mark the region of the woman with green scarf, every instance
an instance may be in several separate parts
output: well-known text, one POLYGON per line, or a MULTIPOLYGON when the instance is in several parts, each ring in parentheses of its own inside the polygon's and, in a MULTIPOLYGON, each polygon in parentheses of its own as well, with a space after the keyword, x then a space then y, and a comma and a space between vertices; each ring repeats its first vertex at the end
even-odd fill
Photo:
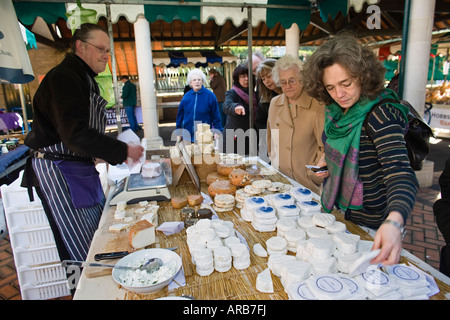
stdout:
POLYGON ((409 163, 404 137, 408 124, 406 116, 408 108, 398 103, 383 103, 371 110, 374 105, 387 98, 398 100, 397 94, 384 86, 385 69, 372 51, 368 48, 360 45, 354 36, 346 33, 336 36, 318 48, 306 62, 303 72, 304 89, 313 97, 325 104, 325 118, 324 137, 325 155, 318 165, 327 165, 329 171, 317 174, 325 179, 321 196, 322 208, 330 213, 334 206, 344 212, 346 219, 358 224, 377 229, 372 249, 382 249, 372 262, 386 265, 398 263, 402 248, 402 238, 406 221, 414 205, 418 184, 415 174, 409 163))

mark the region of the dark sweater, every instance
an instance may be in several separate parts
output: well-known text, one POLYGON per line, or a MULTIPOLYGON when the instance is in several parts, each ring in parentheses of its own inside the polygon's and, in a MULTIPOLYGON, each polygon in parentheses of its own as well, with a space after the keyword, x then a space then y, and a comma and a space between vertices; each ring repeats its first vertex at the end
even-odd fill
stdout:
POLYGON ((414 172, 410 166, 404 139, 404 135, 406 124, 398 109, 388 104, 376 107, 368 119, 367 128, 373 140, 366 134, 366 126, 362 128, 360 143, 359 164, 360 177, 363 184, 363 210, 351 212, 351 220, 357 223, 371 227, 378 227, 390 212, 395 210, 400 212, 406 221, 413 207, 418 189, 418 182, 414 172))
POLYGON ((94 79, 96 74, 78 57, 69 53, 62 62, 47 73, 35 94, 33 101, 33 109, 34 113, 32 129, 25 139, 25 145, 35 150, 47 146, 53 145, 62 141, 70 150, 83 156, 102 159, 114 165, 125 161, 127 157, 127 145, 94 129, 89 128, 90 102, 90 89, 87 75, 94 79))

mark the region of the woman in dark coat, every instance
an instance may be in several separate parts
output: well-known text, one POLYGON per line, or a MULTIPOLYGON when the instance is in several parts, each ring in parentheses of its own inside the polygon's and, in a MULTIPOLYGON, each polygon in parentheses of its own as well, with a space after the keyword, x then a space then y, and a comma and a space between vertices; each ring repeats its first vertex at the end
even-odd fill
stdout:
MULTIPOLYGON (((249 90, 248 67, 247 65, 242 64, 237 66, 233 73, 233 85, 231 89, 227 91, 225 95, 224 112, 227 116, 227 118, 223 133, 223 151, 226 153, 237 153, 243 155, 248 155, 249 151, 249 135, 257 133, 253 130, 249 130, 249 90)), ((253 117, 256 113, 257 103, 256 94, 253 94, 253 117)))

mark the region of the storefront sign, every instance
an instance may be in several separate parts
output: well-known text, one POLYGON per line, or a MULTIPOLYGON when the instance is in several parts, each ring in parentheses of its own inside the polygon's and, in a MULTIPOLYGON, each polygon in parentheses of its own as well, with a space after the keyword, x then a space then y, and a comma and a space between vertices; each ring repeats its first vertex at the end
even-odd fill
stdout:
MULTIPOLYGON (((110 109, 106 109, 107 124, 105 125, 112 125, 117 124, 116 112, 115 108, 108 108, 110 109)), ((128 121, 125 109, 121 107, 120 111, 121 123, 123 124, 127 124, 128 122, 128 121)))
POLYGON ((433 104, 433 106, 430 112, 431 112, 431 117, 430 124, 429 124, 431 128, 437 128, 450 130, 450 105, 438 104, 433 104))

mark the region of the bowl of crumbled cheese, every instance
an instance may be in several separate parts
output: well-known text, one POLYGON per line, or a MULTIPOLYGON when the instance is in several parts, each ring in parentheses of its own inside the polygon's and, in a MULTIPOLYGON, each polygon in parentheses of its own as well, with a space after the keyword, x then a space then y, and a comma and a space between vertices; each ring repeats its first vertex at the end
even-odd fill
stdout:
POLYGON ((146 249, 137 251, 124 257, 115 264, 118 266, 122 266, 139 267, 145 264, 145 262, 152 258, 158 258, 162 260, 162 265, 158 270, 150 272, 145 270, 133 269, 124 269, 114 268, 112 274, 114 281, 126 289, 138 293, 154 293, 160 291, 171 282, 181 269, 182 265, 181 257, 176 253, 170 250, 155 248, 153 249, 146 249))

